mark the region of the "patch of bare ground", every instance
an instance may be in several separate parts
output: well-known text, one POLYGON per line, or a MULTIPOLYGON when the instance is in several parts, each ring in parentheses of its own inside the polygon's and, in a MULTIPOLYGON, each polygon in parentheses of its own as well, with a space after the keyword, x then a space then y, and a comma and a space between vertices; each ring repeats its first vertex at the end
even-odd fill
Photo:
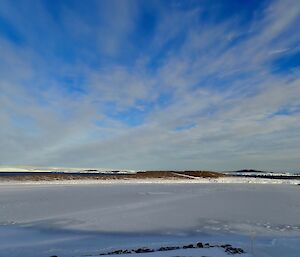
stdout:
POLYGON ((50 173, 40 174, 42 173, 34 174, 22 175, 4 176, 0 176, 0 181, 50 181, 73 180, 122 180, 135 179, 139 180, 146 179, 182 179, 180 180, 187 179, 185 180, 193 179, 193 177, 214 178, 227 176, 221 173, 208 171, 159 171, 144 171, 131 174, 114 174, 110 175, 104 174, 87 174, 83 173, 79 174, 55 173, 50 173), (185 174, 187 176, 181 176, 185 174))
POLYGON ((183 174, 186 175, 197 177, 209 178, 213 178, 224 177, 227 175, 219 172, 207 171, 184 171, 183 174))

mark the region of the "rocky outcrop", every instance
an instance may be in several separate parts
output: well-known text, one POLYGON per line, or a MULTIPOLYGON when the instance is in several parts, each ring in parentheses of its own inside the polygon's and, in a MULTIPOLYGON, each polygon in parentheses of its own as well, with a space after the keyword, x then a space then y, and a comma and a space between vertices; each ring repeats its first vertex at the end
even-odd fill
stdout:
POLYGON ((105 253, 101 253, 98 255, 115 255, 126 254, 143 253, 147 253, 159 251, 169 251, 181 249, 203 248, 212 248, 216 247, 219 248, 223 248, 226 253, 231 255, 242 254, 246 252, 244 250, 240 248, 236 248, 229 244, 219 245, 212 245, 208 243, 197 242, 196 244, 189 244, 181 246, 164 246, 157 249, 153 249, 145 247, 143 247, 135 249, 121 249, 105 253))

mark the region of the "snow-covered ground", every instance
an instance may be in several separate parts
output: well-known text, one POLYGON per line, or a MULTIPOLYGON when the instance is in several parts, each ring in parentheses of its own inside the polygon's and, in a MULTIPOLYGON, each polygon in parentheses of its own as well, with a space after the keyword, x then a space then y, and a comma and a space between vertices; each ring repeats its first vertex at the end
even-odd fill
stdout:
POLYGON ((62 167, 32 167, 28 166, 16 167, 4 167, 0 166, 0 172, 39 172, 39 173, 43 172, 47 173, 50 172, 71 173, 108 173, 106 174, 116 173, 116 171, 121 174, 130 174, 138 172, 135 170, 131 170, 104 168, 92 168, 88 167, 82 168, 62 167))
MULTIPOLYGON (((132 181, 94 184, 0 184, 0 257, 48 257, 55 254, 60 257, 69 256, 95 256, 112 250, 145 247, 156 248, 169 245, 181 245, 199 242, 214 244, 230 244, 248 251, 246 256, 265 257, 299 257, 300 247, 300 186, 291 184, 282 184, 212 183, 199 183, 200 180, 191 180, 198 183, 190 183, 137 183, 132 181)), ((130 256, 209 256, 213 257, 228 256, 221 248, 209 248, 135 254, 130 256)))

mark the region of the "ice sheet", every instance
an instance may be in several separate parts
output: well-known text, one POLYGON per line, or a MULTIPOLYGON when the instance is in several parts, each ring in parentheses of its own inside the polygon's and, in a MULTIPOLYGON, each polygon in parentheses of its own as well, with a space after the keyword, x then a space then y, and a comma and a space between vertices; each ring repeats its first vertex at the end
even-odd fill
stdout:
POLYGON ((222 184, 129 184, 73 185, 1 185, 0 190, 0 256, 51 256, 50 252, 60 253, 60 256, 68 256, 71 252, 75 257, 88 253, 98 252, 107 247, 117 247, 131 245, 168 243, 201 240, 229 242, 229 240, 250 250, 250 240, 255 242, 256 256, 265 256, 276 257, 282 251, 289 254, 284 256, 294 256, 300 249, 300 187, 295 185, 222 184))

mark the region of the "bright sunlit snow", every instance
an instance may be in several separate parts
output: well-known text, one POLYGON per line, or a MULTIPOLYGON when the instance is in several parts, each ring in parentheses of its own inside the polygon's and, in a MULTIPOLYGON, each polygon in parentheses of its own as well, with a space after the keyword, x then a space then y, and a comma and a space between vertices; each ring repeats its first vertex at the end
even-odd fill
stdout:
POLYGON ((254 241, 254 250, 257 256, 279 257, 286 256, 298 256, 300 240, 300 195, 299 186, 295 185, 207 184, 151 184, 118 183, 114 184, 86 185, 1 185, 0 192, 0 206, 1 210, 0 223, 0 256, 29 257, 48 257, 52 254, 60 256, 82 256, 86 254, 98 254, 108 249, 176 244, 181 244, 200 241, 229 243, 241 247, 251 254, 251 241, 254 241))

